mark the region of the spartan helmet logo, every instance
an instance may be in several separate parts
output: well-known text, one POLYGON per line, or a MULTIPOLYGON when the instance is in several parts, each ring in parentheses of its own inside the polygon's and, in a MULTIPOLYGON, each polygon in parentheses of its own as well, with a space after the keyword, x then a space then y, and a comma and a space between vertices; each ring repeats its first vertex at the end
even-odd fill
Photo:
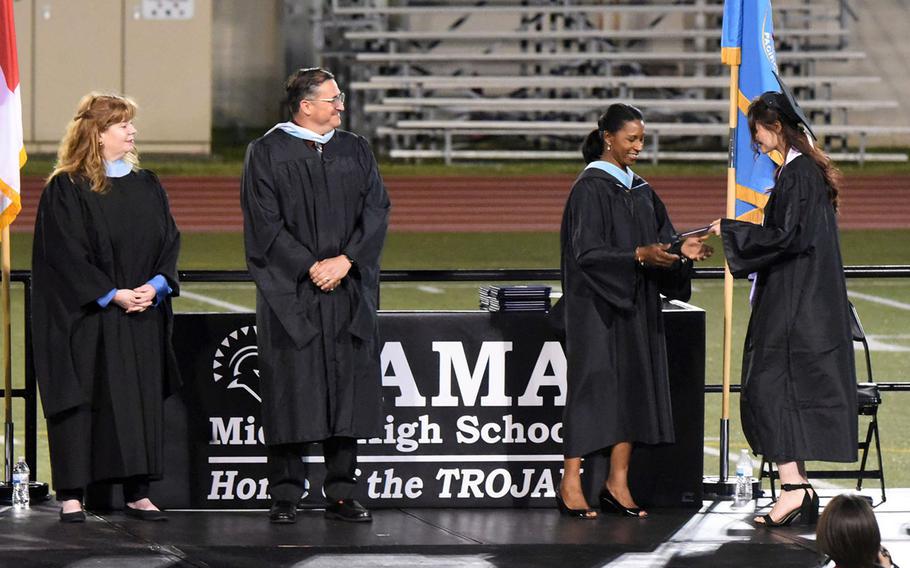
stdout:
POLYGON ((224 338, 216 352, 213 362, 213 378, 216 383, 225 384, 227 389, 243 389, 257 401, 261 403, 261 399, 258 393, 259 380, 258 357, 258 350, 256 342, 256 326, 245 326, 234 331, 224 338))

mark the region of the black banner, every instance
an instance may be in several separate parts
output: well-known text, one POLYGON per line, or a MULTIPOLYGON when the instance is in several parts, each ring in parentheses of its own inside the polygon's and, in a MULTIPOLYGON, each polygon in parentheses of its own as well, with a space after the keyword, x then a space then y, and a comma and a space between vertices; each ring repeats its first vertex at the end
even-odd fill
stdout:
MULTIPOLYGON (((382 438, 359 441, 360 499, 372 506, 507 507, 552 506, 562 464, 562 410, 565 400, 565 352, 542 313, 432 312, 384 312, 380 314, 385 424, 382 438)), ((259 421, 260 404, 254 315, 250 314, 180 314, 176 316, 174 339, 185 383, 182 392, 166 402, 168 464, 164 481, 154 485, 153 498, 167 508, 262 508, 268 506, 264 437, 259 421)), ((636 499, 651 505, 693 505, 700 504, 703 442, 704 311, 670 304, 665 309, 677 443, 671 446, 636 449, 631 478, 636 499)), ((323 473, 321 447, 314 443, 302 459, 310 466, 305 503, 322 506, 321 484, 323 473)), ((591 491, 603 478, 604 459, 592 456, 584 466, 595 473, 591 491)))

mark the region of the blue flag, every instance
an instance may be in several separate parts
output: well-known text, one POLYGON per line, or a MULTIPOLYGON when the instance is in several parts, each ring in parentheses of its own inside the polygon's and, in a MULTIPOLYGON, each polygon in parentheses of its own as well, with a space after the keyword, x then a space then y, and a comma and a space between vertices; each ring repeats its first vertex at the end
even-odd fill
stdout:
POLYGON ((736 175, 736 218, 761 224, 763 210, 768 198, 767 192, 774 184, 774 172, 777 165, 783 162, 783 157, 776 153, 770 157, 756 152, 751 148, 751 138, 746 117, 750 102, 763 93, 769 91, 781 91, 775 75, 777 68, 773 32, 771 0, 725 0, 724 5, 723 27, 721 43, 722 53, 722 62, 728 65, 740 65, 738 92, 738 111, 737 124, 733 146, 736 175))

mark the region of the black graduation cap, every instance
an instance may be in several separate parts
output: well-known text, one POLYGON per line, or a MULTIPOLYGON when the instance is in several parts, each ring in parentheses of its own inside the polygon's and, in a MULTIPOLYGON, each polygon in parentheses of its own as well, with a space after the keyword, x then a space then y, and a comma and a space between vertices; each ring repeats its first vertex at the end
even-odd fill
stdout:
POLYGON ((814 140, 818 139, 811 127, 809 120, 797 102, 791 91, 785 84, 777 72, 773 73, 780 87, 780 93, 770 91, 763 94, 759 97, 769 106, 777 110, 787 118, 792 123, 798 125, 802 124, 814 140))

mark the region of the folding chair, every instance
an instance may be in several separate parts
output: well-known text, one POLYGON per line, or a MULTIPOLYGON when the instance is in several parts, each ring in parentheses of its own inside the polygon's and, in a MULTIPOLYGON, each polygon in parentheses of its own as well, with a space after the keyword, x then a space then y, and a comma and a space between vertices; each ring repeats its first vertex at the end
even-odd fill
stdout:
MULTIPOLYGON (((806 471, 810 479, 857 479, 856 490, 861 491, 864 479, 877 479, 881 487, 882 502, 886 501, 886 488, 883 467, 883 457, 881 452, 877 414, 882 401, 878 386, 874 381, 869 347, 865 332, 855 308, 850 302, 851 324, 853 341, 862 345, 867 373, 867 382, 857 384, 857 403, 858 419, 862 422, 862 417, 868 417, 865 439, 860 439, 858 446, 861 453, 859 469, 849 470, 822 470, 806 471), (868 459, 873 442, 878 463, 878 469, 867 469, 868 459)), ((763 457, 759 472, 759 484, 765 476, 769 479, 772 499, 776 499, 776 490, 775 481, 780 477, 773 464, 763 457)))

